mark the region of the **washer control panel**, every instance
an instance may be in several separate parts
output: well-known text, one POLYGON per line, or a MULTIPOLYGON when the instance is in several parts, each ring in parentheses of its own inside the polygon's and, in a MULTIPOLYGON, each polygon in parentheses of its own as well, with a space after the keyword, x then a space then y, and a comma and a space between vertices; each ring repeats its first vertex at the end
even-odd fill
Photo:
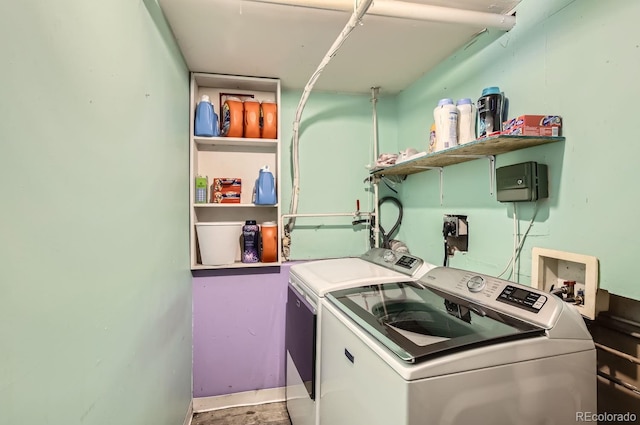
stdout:
POLYGON ((541 294, 532 292, 521 288, 517 288, 508 284, 500 294, 497 299, 498 301, 513 305, 537 314, 547 301, 547 297, 541 294))
POLYGON ((424 260, 406 253, 391 250, 382 248, 373 248, 361 256, 360 258, 383 267, 411 276, 424 264, 424 260))
POLYGON ((552 327, 563 308, 562 302, 539 290, 484 274, 447 267, 436 267, 425 274, 419 281, 423 285, 444 291, 472 303, 482 309, 490 309, 537 324, 545 328, 552 327))

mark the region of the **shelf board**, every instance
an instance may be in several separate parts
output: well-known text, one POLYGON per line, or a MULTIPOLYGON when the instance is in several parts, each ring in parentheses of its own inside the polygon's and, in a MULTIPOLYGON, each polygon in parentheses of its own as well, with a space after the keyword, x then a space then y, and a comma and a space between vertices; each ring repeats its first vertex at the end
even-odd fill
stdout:
POLYGON ((275 148, 279 144, 278 139, 246 138, 224 137, 203 137, 195 136, 194 141, 197 145, 206 146, 240 147, 268 147, 275 148))
POLYGON ((252 203, 246 204, 248 203, 225 204, 217 203, 195 203, 192 207, 199 208, 257 208, 274 208, 278 206, 278 204, 270 205, 257 205, 252 203))
POLYGON ((244 77, 228 75, 201 73, 194 73, 193 75, 197 85, 203 87, 215 87, 225 89, 232 89, 252 91, 275 92, 277 91, 279 83, 279 79, 256 77, 244 77))
POLYGON ((372 170, 370 174, 377 175, 409 175, 428 170, 420 167, 443 167, 473 160, 478 156, 496 155, 539 145, 556 142, 565 141, 564 137, 511 136, 504 135, 500 135, 476 140, 463 145, 457 146, 385 168, 372 170), (461 158, 457 155, 469 155, 461 158))
POLYGON ((265 263, 261 262, 255 263, 250 263, 234 262, 233 264, 219 265, 218 266, 197 264, 191 266, 191 270, 208 270, 227 269, 250 268, 273 267, 281 265, 281 262, 275 262, 265 263))

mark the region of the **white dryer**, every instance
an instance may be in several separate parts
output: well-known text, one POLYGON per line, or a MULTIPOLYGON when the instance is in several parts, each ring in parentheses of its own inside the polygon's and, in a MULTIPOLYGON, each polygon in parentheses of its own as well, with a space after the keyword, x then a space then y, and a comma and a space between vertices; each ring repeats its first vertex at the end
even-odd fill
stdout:
POLYGON ((414 256, 381 248, 374 248, 359 257, 342 258, 314 261, 293 265, 290 270, 286 317, 286 393, 287 407, 292 425, 317 425, 319 421, 319 394, 321 394, 320 382, 317 378, 321 372, 323 366, 320 350, 322 345, 321 330, 323 305, 322 300, 329 291, 358 287, 366 284, 414 281, 423 276, 426 272, 435 267, 414 256))
POLYGON ((420 281, 364 285, 329 293, 324 300, 322 322, 320 423, 329 425, 464 425, 564 425, 576 423, 581 412, 596 412, 596 353, 592 339, 579 312, 556 297, 535 289, 495 278, 457 269, 440 267, 430 270, 420 281))

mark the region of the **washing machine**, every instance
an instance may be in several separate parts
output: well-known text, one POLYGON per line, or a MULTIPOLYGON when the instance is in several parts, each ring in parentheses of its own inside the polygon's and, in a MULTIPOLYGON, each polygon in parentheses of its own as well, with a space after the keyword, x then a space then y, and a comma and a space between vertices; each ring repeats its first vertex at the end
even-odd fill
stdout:
POLYGON ((564 425, 576 423, 582 412, 596 412, 596 353, 591 336, 578 310, 554 296, 526 286, 471 272, 438 266, 416 281, 385 283, 373 283, 329 292, 324 299, 321 329, 320 424, 333 425, 467 425, 564 425))
POLYGON ((313 261, 293 265, 290 270, 289 284, 286 311, 286 334, 285 338, 286 352, 286 403, 292 425, 317 425, 319 421, 319 413, 321 386, 319 378, 323 365, 320 349, 322 345, 322 332, 323 298, 330 291, 359 287, 365 284, 415 281, 434 267, 416 256, 381 248, 374 248, 359 257, 353 257, 313 261))

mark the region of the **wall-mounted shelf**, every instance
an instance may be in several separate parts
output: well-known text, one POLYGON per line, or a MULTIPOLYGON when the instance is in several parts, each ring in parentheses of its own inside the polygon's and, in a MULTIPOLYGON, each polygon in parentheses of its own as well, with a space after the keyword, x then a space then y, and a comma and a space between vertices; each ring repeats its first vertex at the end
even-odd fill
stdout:
POLYGON ((549 143, 564 141, 564 137, 511 136, 510 136, 501 135, 481 139, 445 150, 434 153, 398 164, 381 169, 375 169, 371 171, 371 174, 379 176, 388 175, 408 175, 426 171, 433 168, 444 167, 476 159, 480 157, 488 157, 513 151, 549 143))
POLYGON ((201 73, 191 73, 190 111, 190 254, 192 270, 269 267, 281 264, 281 245, 279 237, 277 241, 277 254, 275 262, 241 263, 239 238, 224 242, 214 241, 215 246, 222 246, 229 252, 236 252, 236 260, 232 263, 227 263, 228 259, 203 262, 196 227, 197 223, 229 223, 243 224, 248 220, 254 220, 259 224, 267 222, 279 222, 280 204, 270 205, 256 205, 252 202, 254 186, 260 169, 267 165, 274 175, 276 183, 277 199, 280 199, 281 148, 280 141, 280 80, 271 78, 251 77, 201 73), (222 117, 221 106, 223 94, 235 94, 252 97, 256 100, 276 102, 277 108, 277 139, 233 137, 206 137, 196 136, 194 132, 194 116, 197 103, 202 95, 208 95, 214 104, 214 110, 222 117), (196 176, 208 177, 207 199, 211 202, 211 185, 215 177, 240 179, 242 183, 240 193, 240 203, 196 203, 194 185, 196 176))
POLYGON ((194 136, 194 142, 201 148, 205 146, 230 147, 249 147, 253 148, 258 147, 270 148, 274 150, 278 148, 279 140, 275 139, 263 139, 245 138, 223 137, 202 137, 194 136))
POLYGON ((258 205, 251 203, 233 203, 229 204, 217 203, 196 203, 192 205, 195 208, 278 208, 280 204, 268 205, 258 205))

